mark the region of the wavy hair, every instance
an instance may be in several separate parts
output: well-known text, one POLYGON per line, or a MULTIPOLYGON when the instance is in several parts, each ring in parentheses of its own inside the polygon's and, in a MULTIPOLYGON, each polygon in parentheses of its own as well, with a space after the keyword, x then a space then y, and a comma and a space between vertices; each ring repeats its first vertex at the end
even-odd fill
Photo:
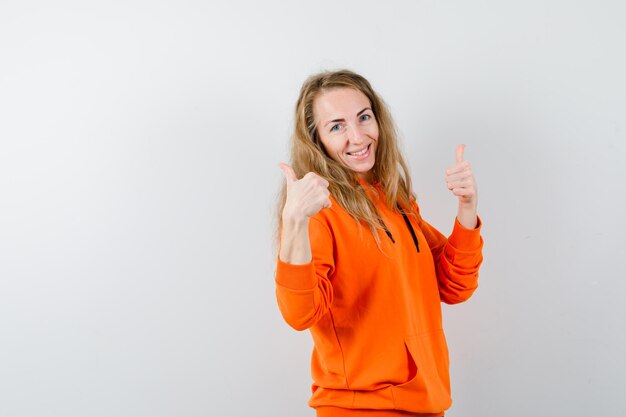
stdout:
MULTIPOLYGON (((386 104, 364 77, 348 70, 322 72, 311 76, 303 83, 295 108, 295 125, 291 140, 291 159, 290 163, 299 179, 309 172, 313 172, 329 181, 329 190, 335 201, 359 223, 368 226, 380 248, 379 230, 383 230, 384 224, 374 205, 359 182, 355 173, 345 165, 332 159, 321 142, 318 132, 317 122, 314 117, 313 107, 316 97, 332 89, 350 88, 361 92, 368 98, 379 129, 379 133, 374 165, 372 169, 373 183, 379 183, 385 194, 385 203, 392 210, 420 217, 411 202, 416 199, 411 190, 411 181, 408 169, 398 145, 396 128, 386 104)), ((282 213, 286 198, 286 183, 281 190, 278 208, 278 230, 282 224, 282 213)))

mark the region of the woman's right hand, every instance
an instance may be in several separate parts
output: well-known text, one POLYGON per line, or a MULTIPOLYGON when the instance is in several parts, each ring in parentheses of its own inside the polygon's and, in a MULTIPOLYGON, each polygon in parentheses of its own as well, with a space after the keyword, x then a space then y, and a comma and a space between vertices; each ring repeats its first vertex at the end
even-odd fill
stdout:
POLYGON ((306 264, 311 262, 312 256, 308 230, 309 219, 321 210, 331 206, 328 181, 311 172, 307 173, 302 179, 298 179, 293 170, 289 165, 282 163, 278 165, 284 172, 287 184, 285 205, 282 213, 281 244, 279 256, 282 261, 291 264, 306 264))
POLYGON ((313 172, 308 173, 299 180, 291 167, 284 163, 280 163, 279 167, 283 170, 287 184, 285 205, 283 211, 283 222, 286 220, 300 222, 306 221, 321 210, 331 206, 329 187, 328 181, 313 172))

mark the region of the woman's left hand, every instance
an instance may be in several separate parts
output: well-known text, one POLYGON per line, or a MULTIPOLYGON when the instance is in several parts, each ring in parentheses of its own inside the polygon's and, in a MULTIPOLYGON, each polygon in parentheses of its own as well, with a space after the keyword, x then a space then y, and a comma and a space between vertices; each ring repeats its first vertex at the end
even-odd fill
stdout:
POLYGON ((445 180, 448 188, 459 199, 459 213, 458 218, 460 223, 465 227, 471 229, 475 228, 477 223, 477 217, 476 213, 477 207, 477 187, 470 163, 464 160, 463 156, 465 145, 463 144, 457 146, 455 153, 457 161, 446 170, 445 180))

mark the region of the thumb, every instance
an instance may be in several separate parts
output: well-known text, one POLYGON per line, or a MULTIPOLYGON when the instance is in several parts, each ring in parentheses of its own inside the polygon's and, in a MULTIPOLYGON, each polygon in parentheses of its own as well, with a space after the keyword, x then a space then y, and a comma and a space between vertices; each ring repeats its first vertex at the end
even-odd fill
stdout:
POLYGON ((463 152, 464 154, 465 144, 461 144, 457 146, 455 151, 456 157, 456 162, 462 162, 464 161, 463 152))
POLYGON ((292 183, 298 180, 297 176, 293 170, 290 166, 282 162, 278 164, 279 168, 283 170, 285 177, 286 180, 288 184, 292 183))

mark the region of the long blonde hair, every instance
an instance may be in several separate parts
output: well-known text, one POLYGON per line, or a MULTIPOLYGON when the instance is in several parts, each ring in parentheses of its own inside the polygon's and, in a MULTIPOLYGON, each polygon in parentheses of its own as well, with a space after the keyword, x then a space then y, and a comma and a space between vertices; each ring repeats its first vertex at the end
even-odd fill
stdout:
MULTIPOLYGON (((375 161, 372 171, 373 175, 373 182, 379 182, 386 198, 385 202, 390 209, 419 217, 411 202, 415 197, 411 190, 411 181, 408 169, 398 146, 396 129, 387 106, 365 78, 349 70, 323 72, 311 76, 303 83, 295 109, 295 126, 291 141, 291 159, 290 163, 299 179, 309 172, 313 172, 324 178, 330 183, 329 190, 336 202, 360 224, 367 224, 380 248, 379 230, 383 229, 382 219, 352 170, 331 158, 320 141, 313 109, 314 101, 319 95, 332 89, 351 88, 361 92, 369 99, 379 130, 375 161)), ((281 191, 278 209, 278 229, 282 224, 282 214, 286 197, 286 185, 284 184, 281 191)))

